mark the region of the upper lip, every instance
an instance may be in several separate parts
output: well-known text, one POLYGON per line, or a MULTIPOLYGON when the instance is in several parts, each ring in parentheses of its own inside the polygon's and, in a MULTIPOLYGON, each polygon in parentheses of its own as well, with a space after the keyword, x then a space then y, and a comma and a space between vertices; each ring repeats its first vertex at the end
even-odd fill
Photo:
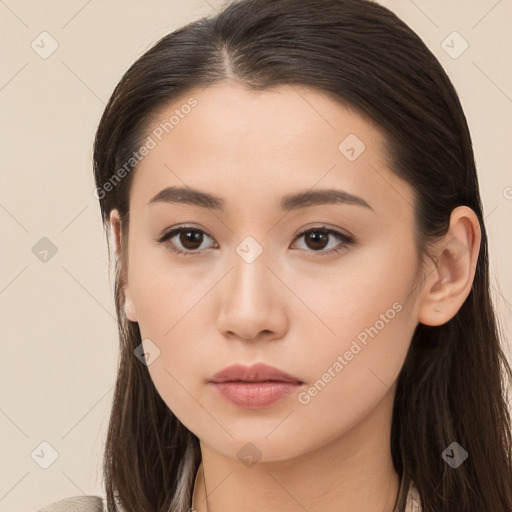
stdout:
POLYGON ((243 381, 250 382, 275 381, 295 382, 302 383, 300 379, 274 367, 268 365, 264 363, 258 363, 251 366, 236 364, 229 366, 214 374, 210 381, 211 382, 243 381))

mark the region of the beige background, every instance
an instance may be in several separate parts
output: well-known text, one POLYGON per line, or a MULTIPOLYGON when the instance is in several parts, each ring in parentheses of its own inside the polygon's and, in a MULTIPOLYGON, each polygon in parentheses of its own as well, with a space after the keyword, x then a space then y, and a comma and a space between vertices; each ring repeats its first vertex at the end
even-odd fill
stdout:
MULTIPOLYGON (((64 497, 83 494, 102 494, 101 460, 117 365, 117 334, 113 298, 113 285, 108 273, 106 248, 91 168, 91 149, 95 129, 110 93, 126 68, 160 37, 191 20, 214 12, 222 3, 203 0, 132 1, 94 0, 51 1, 0 0, 0 28, 2 65, 0 71, 1 150, 0 221, 3 247, 0 271, 0 305, 2 316, 2 356, 0 360, 0 511, 27 512, 64 497), (32 251, 44 236, 51 240, 58 251, 44 264, 32 251), (37 462, 50 462, 50 450, 42 442, 50 443, 59 457, 45 470, 37 462), (51 50, 51 39, 41 32, 46 31, 59 45, 54 53, 43 60, 39 53, 51 50)), ((511 0, 481 0, 470 1, 382 0, 418 33, 442 63, 460 95, 472 132, 489 233, 493 289, 507 336, 511 340, 512 284, 512 243, 510 223, 512 216, 512 75, 510 71, 512 6, 511 0), (450 57, 441 44, 455 30, 469 43, 468 49, 457 58, 450 57)), ((452 53, 461 49, 462 39, 447 39, 452 53)))

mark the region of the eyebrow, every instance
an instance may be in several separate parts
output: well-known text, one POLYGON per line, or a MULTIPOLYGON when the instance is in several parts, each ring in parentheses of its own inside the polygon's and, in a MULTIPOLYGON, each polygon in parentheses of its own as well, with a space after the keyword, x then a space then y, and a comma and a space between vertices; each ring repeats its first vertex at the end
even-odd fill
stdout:
MULTIPOLYGON (((374 211, 372 207, 362 198, 344 191, 336 189, 319 189, 289 194, 282 197, 279 206, 282 211, 290 211, 308 207, 331 204, 345 204, 361 206, 374 211)), ((148 206, 155 203, 174 203, 187 204, 220 211, 225 211, 225 201, 220 197, 188 187, 171 186, 163 189, 148 202, 148 206)))

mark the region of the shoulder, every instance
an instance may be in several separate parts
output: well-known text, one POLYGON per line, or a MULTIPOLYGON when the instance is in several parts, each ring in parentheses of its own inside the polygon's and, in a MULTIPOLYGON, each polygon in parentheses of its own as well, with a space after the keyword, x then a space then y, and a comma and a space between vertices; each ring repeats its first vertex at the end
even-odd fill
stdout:
POLYGON ((106 504, 106 500, 97 496, 89 496, 83 495, 81 496, 70 497, 58 501, 37 510, 37 512, 107 512, 106 504))

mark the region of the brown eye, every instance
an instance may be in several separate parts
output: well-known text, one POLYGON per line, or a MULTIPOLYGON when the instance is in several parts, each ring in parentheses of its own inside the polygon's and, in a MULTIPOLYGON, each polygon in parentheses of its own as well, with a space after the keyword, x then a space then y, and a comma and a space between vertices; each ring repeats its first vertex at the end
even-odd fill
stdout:
MULTIPOLYGON (((350 236, 326 227, 310 228, 297 235, 297 239, 304 238, 306 252, 314 253, 319 256, 330 255, 347 250, 349 245, 356 241, 350 236), (338 243, 328 250, 323 250, 332 245, 330 241, 338 239, 338 243)), ((202 246, 205 239, 212 239, 212 237, 203 231, 189 226, 178 226, 173 229, 164 235, 158 242, 166 244, 170 250, 181 255, 197 255, 202 253, 204 249, 202 246)))
POLYGON ((188 229, 186 230, 182 230, 179 234, 179 241, 183 246, 186 250, 195 250, 199 248, 201 244, 203 237, 202 232, 195 230, 188 229))
POLYGON ((354 243, 355 239, 350 236, 326 227, 310 228, 302 232, 297 236, 297 240, 303 238, 304 240, 305 249, 309 252, 317 253, 318 256, 330 255, 344 251, 348 249, 348 246, 354 243), (338 240, 338 243, 333 246, 331 243, 331 239, 338 240), (329 250, 323 250, 330 245, 329 250))
POLYGON ((329 239, 329 233, 325 230, 315 229, 314 231, 310 231, 305 234, 305 239, 306 245, 310 248, 314 250, 321 250, 325 248, 328 243, 329 239))
POLYGON ((199 229, 185 226, 181 226, 173 229, 164 235, 159 241, 161 243, 165 243, 172 251, 182 255, 193 255, 203 252, 204 247, 202 247, 205 238, 212 238, 206 233, 199 229))

